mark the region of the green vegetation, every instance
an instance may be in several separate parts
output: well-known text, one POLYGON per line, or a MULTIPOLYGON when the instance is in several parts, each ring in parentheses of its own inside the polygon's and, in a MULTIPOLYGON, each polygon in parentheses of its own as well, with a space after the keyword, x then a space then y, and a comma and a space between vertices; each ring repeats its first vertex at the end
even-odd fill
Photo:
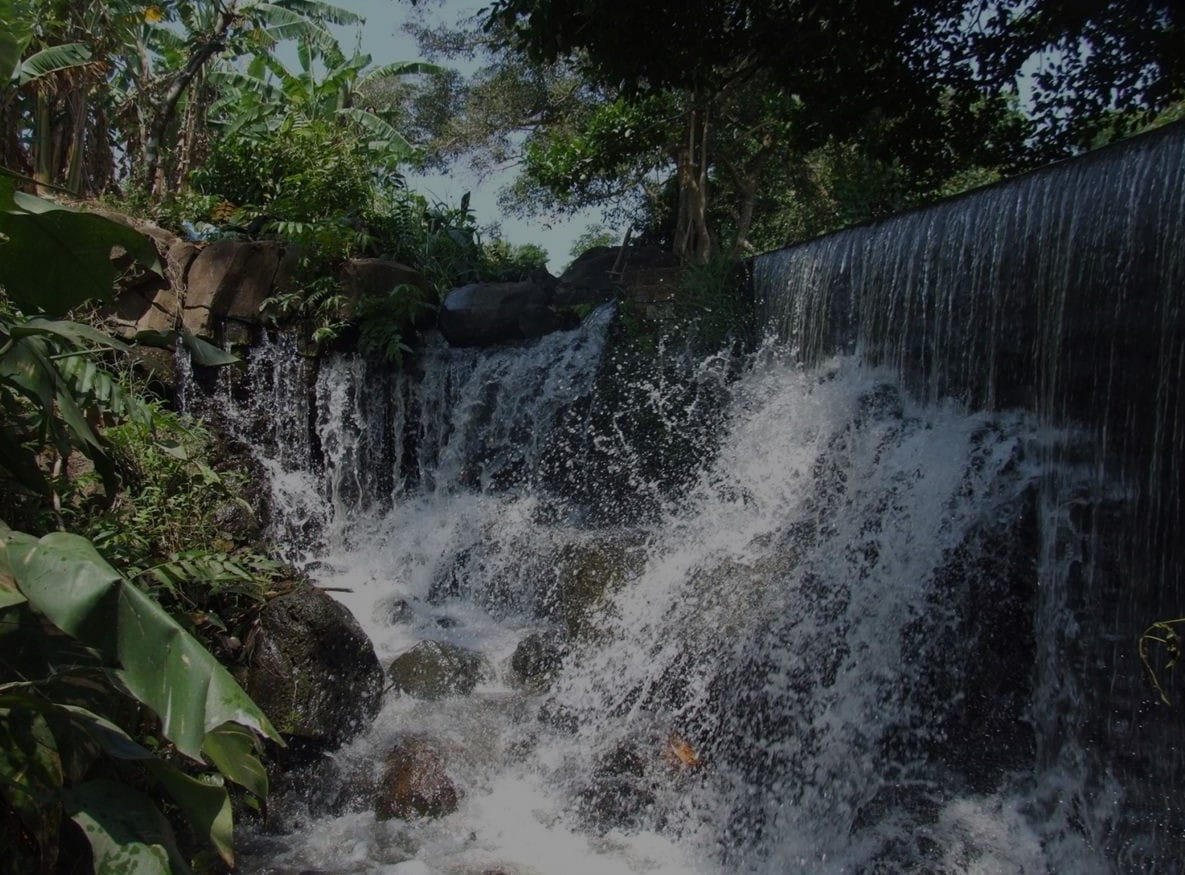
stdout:
POLYGON ((6 871, 47 872, 84 859, 87 844, 94 871, 184 872, 201 859, 234 865, 231 783, 257 801, 267 796, 267 778, 259 759, 261 738, 281 742, 273 726, 198 638, 227 633, 282 575, 275 563, 222 537, 216 522, 220 506, 236 502, 234 484, 200 460, 205 435, 139 394, 112 364, 127 347, 86 324, 56 318, 93 297, 110 298, 111 247, 119 245, 156 270, 155 252, 147 241, 106 219, 62 208, 18 192, 5 176, 0 179, 0 282, 0 490, 7 519, 0 522, 0 838, 6 853, 6 871), (9 528, 19 517, 32 532, 9 528))
MULTIPOLYGON (((720 349, 746 330, 734 274, 741 256, 925 202, 1175 117, 1185 105, 1185 26, 1179 4, 1101 2, 1079 12, 1056 0, 796 3, 497 0, 466 26, 416 31, 428 58, 480 57, 470 78, 418 60, 384 64, 342 50, 330 27, 360 24, 358 15, 321 0, 0 1, 0 498, 0 638, 0 841, 16 871, 52 871, 86 840, 96 870, 186 871, 205 852, 231 865, 231 783, 259 799, 267 792, 258 744, 277 733, 209 653, 231 651, 288 573, 258 551, 242 473, 216 463, 217 439, 143 392, 126 363, 129 346, 86 323, 87 308, 111 298, 114 245, 140 270, 161 270, 151 242, 103 218, 19 191, 100 197, 193 237, 273 237, 302 247, 297 287, 268 301, 266 316, 307 322, 312 339, 400 362, 445 291, 464 283, 521 279, 547 263, 539 246, 512 246, 461 202, 441 205, 408 188, 408 170, 466 159, 479 171, 516 166, 504 205, 522 214, 563 213, 598 205, 610 226, 636 228, 638 240, 679 254, 682 274, 669 322, 657 327, 626 311, 638 343, 628 353, 639 375, 662 367, 662 332, 684 333, 692 343, 720 349), (343 259, 371 256, 402 262, 412 278, 380 292, 352 290, 338 270, 343 259), (1035 63, 1034 97, 1021 103, 1017 73, 1035 63), (275 50, 294 43, 297 65, 285 66, 275 50)), ((1149 628, 1140 650, 1155 685, 1177 658, 1176 619, 1149 628)), ((670 444, 669 458, 709 446, 708 424, 689 420, 674 428, 639 422, 637 432, 670 444)), ((180 329, 136 337, 136 344, 185 344, 200 365, 223 366, 235 358, 180 329)), ((591 227, 572 252, 617 241, 601 227, 591 227)))
POLYGON ((466 157, 476 169, 516 162, 520 173, 506 193, 506 206, 528 214, 602 207, 618 226, 632 221, 646 239, 666 245, 693 261, 708 261, 716 250, 741 254, 768 249, 938 198, 1135 130, 1185 97, 1181 8, 1161 0, 1138 4, 1102 3, 1080 10, 1056 2, 971 4, 958 0, 911 3, 858 0, 815 5, 704 0, 686 4, 556 0, 499 0, 479 19, 455 29, 413 27, 424 53, 436 59, 479 57, 486 63, 472 76, 401 85, 407 130, 415 130, 440 162, 466 157), (1042 72, 1030 82, 1035 97, 1022 107, 1017 73, 1027 64, 1042 72))

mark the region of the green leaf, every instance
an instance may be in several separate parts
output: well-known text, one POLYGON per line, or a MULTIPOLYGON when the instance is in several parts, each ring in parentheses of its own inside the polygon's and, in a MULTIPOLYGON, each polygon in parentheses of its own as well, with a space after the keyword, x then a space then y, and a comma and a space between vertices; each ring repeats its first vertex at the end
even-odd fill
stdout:
POLYGON ((53 533, 40 539, 0 527, 0 573, 10 574, 33 609, 64 631, 95 650, 111 665, 120 667, 114 672, 130 694, 160 716, 162 733, 185 755, 199 761, 207 732, 228 722, 235 722, 279 742, 280 738, 268 719, 209 652, 157 604, 106 563, 87 539, 67 533, 53 533))
POLYGON ((207 839, 227 865, 233 867, 234 863, 233 838, 233 815, 230 800, 225 788, 219 784, 208 784, 158 760, 150 764, 148 768, 181 809, 198 834, 207 839))
POLYGON ((65 704, 55 706, 58 710, 65 712, 74 723, 82 727, 107 755, 120 760, 130 761, 151 760, 156 759, 155 755, 134 740, 120 727, 109 720, 85 708, 65 704))
POLYGON ((268 792, 268 778, 266 770, 257 756, 259 747, 257 737, 237 724, 227 723, 207 734, 202 751, 226 778, 238 784, 261 799, 266 799, 268 792))
POLYGON ((82 323, 65 320, 49 320, 41 318, 32 318, 22 323, 14 323, 10 329, 13 337, 41 335, 53 336, 62 340, 72 347, 80 347, 87 341, 99 347, 127 352, 129 348, 125 343, 107 333, 82 323))
POLYGON ((17 588, 14 579, 6 573, 0 571, 0 611, 18 605, 26 603, 27 599, 17 588))
POLYGON ((83 65, 91 59, 91 50, 83 43, 68 43, 45 48, 35 53, 20 64, 15 76, 17 84, 21 86, 57 71, 83 65))
POLYGON ((400 61, 381 65, 370 70, 358 80, 358 87, 373 81, 413 74, 441 74, 445 72, 444 68, 432 63, 417 61, 400 61))
POLYGON ((195 364, 205 366, 218 367, 234 364, 240 361, 239 357, 216 346, 195 335, 183 327, 180 331, 180 338, 183 344, 190 353, 195 364))
POLYGON ((274 5, 282 7, 315 20, 325 21, 337 25, 347 25, 364 24, 365 18, 342 7, 317 0, 276 0, 274 5))
POLYGON ((40 311, 53 315, 60 315, 89 300, 110 300, 116 272, 111 256, 114 248, 121 247, 143 265, 160 274, 159 259, 151 239, 130 228, 96 214, 77 211, 15 190, 12 179, 0 174, 0 234, 7 239, 0 243, 0 283, 21 309, 31 313, 40 311))
POLYGON ((359 108, 346 108, 338 111, 340 115, 350 120, 363 132, 381 144, 381 148, 395 157, 402 159, 416 154, 416 149, 391 125, 375 114, 359 108))
POLYGON ((63 794, 68 816, 82 829, 91 847, 95 872, 99 875, 187 875, 191 871, 180 853, 168 822, 147 796, 115 781, 95 780, 71 788, 63 794))

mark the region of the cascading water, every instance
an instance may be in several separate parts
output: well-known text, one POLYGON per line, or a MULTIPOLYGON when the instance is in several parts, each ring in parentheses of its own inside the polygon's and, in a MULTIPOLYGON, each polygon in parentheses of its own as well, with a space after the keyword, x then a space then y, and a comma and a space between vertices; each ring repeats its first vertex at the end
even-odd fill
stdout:
MULTIPOLYGON (((247 869, 459 873, 1092 872, 1175 869, 1183 836, 1169 721, 1153 719, 1134 653, 1137 632, 1172 605, 1162 588, 1177 566, 1138 551, 1163 547, 1178 512, 1176 388, 1150 382, 1156 403, 1120 397, 1116 339, 1094 374, 1066 350, 1065 326, 1094 326, 1076 312, 1074 242, 1103 220, 1030 217, 1039 254, 1020 253, 982 202, 1014 218, 1084 208, 1086 192, 1183 221, 1178 136, 1135 147, 1127 178, 1109 164, 1054 196, 1078 164, 945 206, 941 222, 925 212, 821 241, 758 261, 757 290, 780 340, 765 345, 740 368, 720 357, 686 364, 683 380, 624 374, 603 362, 610 312, 528 346, 482 352, 429 347, 412 374, 395 375, 354 358, 323 362, 315 378, 290 341, 273 338, 253 351, 250 396, 228 405, 233 429, 260 441, 277 502, 277 534, 320 584, 338 588, 385 663, 425 638, 481 651, 486 663, 474 693, 429 701, 391 694, 371 727, 273 804, 271 823, 248 841, 247 869), (411 733, 433 737, 461 794, 458 810, 438 820, 378 820, 364 792, 394 741, 411 733), (513 653, 532 636, 555 643, 563 664, 545 690, 516 679, 513 653), (1123 436, 1121 418, 1152 408, 1156 435, 1123 436), (978 224, 989 238, 974 257, 944 261, 978 224), (1007 257, 1061 290, 1034 287, 1032 306, 1007 257), (1089 417, 1083 381, 1108 394, 1089 417), (1167 173, 1176 194, 1149 197, 1167 173), (1131 593, 1117 586, 1128 575, 1144 576, 1131 593)), ((1161 283, 1156 313, 1177 313, 1181 269, 1145 218, 1105 238, 1114 261, 1161 283)), ((1181 338, 1170 319, 1157 356, 1166 380, 1181 338)), ((1136 300, 1130 285, 1117 285, 1117 302, 1136 300)))

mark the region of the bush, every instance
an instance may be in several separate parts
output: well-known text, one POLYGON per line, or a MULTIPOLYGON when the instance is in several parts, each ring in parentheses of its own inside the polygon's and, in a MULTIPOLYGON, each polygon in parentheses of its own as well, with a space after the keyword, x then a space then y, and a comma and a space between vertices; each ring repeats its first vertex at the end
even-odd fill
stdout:
POLYGON ((326 123, 314 123, 306 126, 286 126, 260 137, 230 136, 216 143, 204 165, 193 172, 190 181, 199 194, 217 196, 239 207, 249 207, 283 221, 303 223, 317 222, 350 213, 359 214, 371 206, 375 184, 366 151, 362 144, 342 130, 326 123))

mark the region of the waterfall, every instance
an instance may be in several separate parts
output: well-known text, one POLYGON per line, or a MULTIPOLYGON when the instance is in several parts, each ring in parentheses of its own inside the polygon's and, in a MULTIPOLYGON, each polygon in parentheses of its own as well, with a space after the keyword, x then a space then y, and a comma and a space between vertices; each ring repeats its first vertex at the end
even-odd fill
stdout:
POLYGON ((406 372, 345 355, 313 363, 290 337, 269 336, 252 350, 248 376, 210 387, 205 401, 257 449, 271 476, 275 536, 318 583, 332 588, 363 625, 385 664, 426 638, 480 652, 483 666, 473 693, 430 701, 391 692, 374 724, 273 802, 270 823, 247 840, 245 869, 475 873, 1096 872, 1175 869, 1184 852, 1178 712, 1155 702, 1135 646, 1148 623, 1180 615, 1181 227, 1185 227, 1185 139, 1176 128, 923 210, 756 259, 754 289, 772 336, 741 361, 662 346, 637 360, 623 357, 611 310, 531 344, 477 352, 431 344, 406 372), (393 743, 408 732, 435 739, 461 796, 457 811, 440 819, 378 821, 364 793, 393 743), (561 666, 548 684, 523 683, 514 665, 526 640, 551 641, 561 666))
POLYGON ((1183 806, 1169 789, 1185 778, 1178 714, 1154 702, 1135 644, 1142 630, 1155 621, 1179 617, 1185 604, 1185 549, 1181 460, 1185 451, 1185 320, 1181 304, 1185 284, 1185 128, 1181 123, 927 208, 760 257, 753 268, 766 322, 808 366, 838 352, 851 352, 866 363, 887 367, 920 399, 956 398, 978 409, 1027 408, 1044 427, 1064 429, 1043 456, 1037 678, 1032 720, 1038 725, 1039 767, 1077 769, 1088 797, 1122 793, 1122 821, 1101 840, 1128 867, 1181 856, 1183 806), (1151 835, 1164 844, 1157 850, 1139 846, 1151 835))

